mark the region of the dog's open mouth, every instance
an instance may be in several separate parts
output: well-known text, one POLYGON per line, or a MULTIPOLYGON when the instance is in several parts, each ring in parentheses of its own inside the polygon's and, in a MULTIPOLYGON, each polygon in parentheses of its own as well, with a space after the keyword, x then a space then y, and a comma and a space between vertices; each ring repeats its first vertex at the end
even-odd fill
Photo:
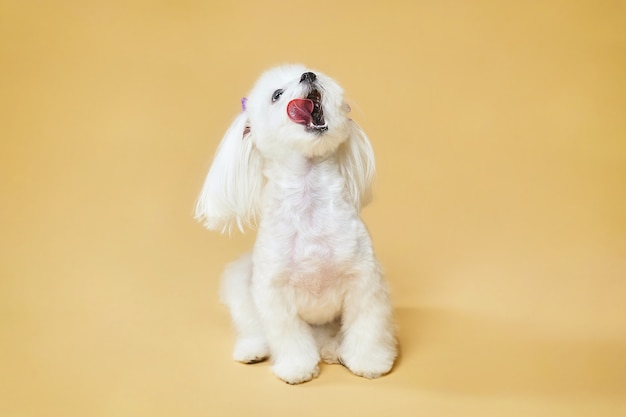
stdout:
POLYGON ((328 125, 325 121, 323 111, 321 104, 321 93, 316 89, 312 89, 305 99, 294 99, 289 102, 287 106, 287 113, 289 118, 296 123, 303 124, 306 130, 321 132, 328 130, 328 125))

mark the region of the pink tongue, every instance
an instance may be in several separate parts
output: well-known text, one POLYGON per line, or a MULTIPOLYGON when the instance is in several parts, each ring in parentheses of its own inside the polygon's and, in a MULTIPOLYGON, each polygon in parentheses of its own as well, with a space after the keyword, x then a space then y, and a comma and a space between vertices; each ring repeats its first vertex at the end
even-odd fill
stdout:
POLYGON ((295 122, 303 124, 308 125, 312 123, 312 118, 311 114, 314 108, 314 104, 312 100, 306 99, 294 99, 288 103, 287 108, 287 113, 290 119, 295 122))

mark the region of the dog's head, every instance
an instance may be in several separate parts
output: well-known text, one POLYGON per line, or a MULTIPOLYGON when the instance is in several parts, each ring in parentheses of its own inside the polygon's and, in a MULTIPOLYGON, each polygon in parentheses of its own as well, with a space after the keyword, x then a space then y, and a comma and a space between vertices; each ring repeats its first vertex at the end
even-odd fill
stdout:
POLYGON ((235 225, 240 229, 255 222, 260 210, 261 196, 266 180, 263 174, 263 168, 270 160, 275 168, 287 163, 294 158, 305 158, 309 159, 335 157, 340 174, 344 178, 346 195, 358 210, 369 202, 374 170, 374 160, 372 148, 366 135, 356 123, 347 116, 351 108, 344 101, 342 88, 333 80, 323 74, 300 65, 279 66, 266 72, 261 76, 242 104, 243 108, 228 130, 221 142, 196 206, 196 218, 204 222, 206 227, 213 230, 230 231, 235 225))
POLYGON ((289 65, 271 69, 262 75, 250 93, 246 102, 246 112, 248 116, 246 131, 250 133, 255 144, 265 157, 269 158, 295 151, 307 157, 321 156, 334 152, 341 143, 347 139, 351 121, 347 116, 350 108, 343 100, 343 90, 335 81, 321 73, 299 65, 289 65))

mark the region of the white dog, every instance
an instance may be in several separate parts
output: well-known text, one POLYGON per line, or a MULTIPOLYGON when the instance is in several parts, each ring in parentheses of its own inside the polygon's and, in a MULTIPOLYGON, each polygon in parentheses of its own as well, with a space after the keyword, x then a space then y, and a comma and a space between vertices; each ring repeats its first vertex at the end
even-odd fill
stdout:
POLYGON ((301 66, 291 65, 274 68, 262 75, 246 99, 242 100, 243 110, 234 121, 221 142, 197 203, 196 216, 210 229, 224 232, 258 224, 258 234, 253 251, 227 267, 223 279, 221 298, 230 310, 237 333, 233 359, 245 363, 255 363, 271 357, 274 375, 291 384, 306 382, 318 375, 320 360, 330 363, 340 362, 355 374, 374 379, 389 372, 398 353, 388 290, 373 252, 370 236, 359 215, 360 209, 369 202, 374 170, 373 151, 366 135, 347 115, 351 108, 344 102, 342 88, 329 77, 301 66))

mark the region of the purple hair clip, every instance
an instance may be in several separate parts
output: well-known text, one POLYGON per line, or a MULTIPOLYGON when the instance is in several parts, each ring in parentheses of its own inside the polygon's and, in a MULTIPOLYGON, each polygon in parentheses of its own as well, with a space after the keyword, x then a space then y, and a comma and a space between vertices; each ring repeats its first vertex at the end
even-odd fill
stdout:
POLYGON ((241 99, 241 103, 242 111, 246 111, 247 97, 244 97, 241 99))

